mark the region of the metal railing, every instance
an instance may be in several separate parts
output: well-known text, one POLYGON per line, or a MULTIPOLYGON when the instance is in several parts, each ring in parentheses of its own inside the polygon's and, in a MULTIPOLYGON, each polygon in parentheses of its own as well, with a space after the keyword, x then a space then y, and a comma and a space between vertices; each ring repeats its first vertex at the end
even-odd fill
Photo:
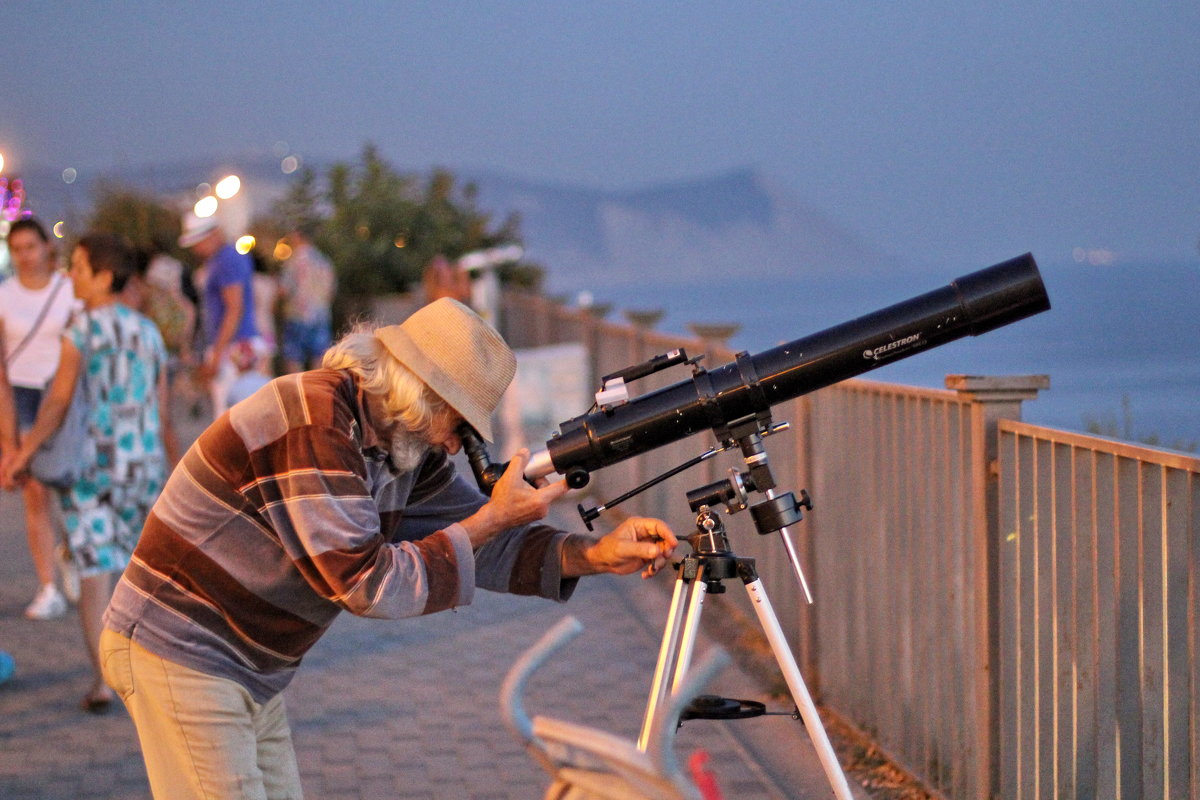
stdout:
POLYGON ((980 528, 984 512, 980 490, 983 443, 976 428, 980 418, 976 405, 953 391, 919 389, 862 381, 850 381, 812 395, 806 427, 809 439, 804 477, 816 502, 806 533, 816 599, 812 614, 815 665, 823 701, 873 737, 884 750, 930 784, 955 797, 979 796, 980 772, 986 768, 988 714, 987 673, 987 564, 981 553, 980 528))
POLYGON ((1001 795, 1007 798, 1197 797, 1200 688, 1197 654, 1197 555, 1200 544, 1200 458, 1007 421, 1000 424, 1000 484, 1002 497, 997 615, 1000 621, 999 719, 1001 795))
MULTIPOLYGON (((781 549, 768 537, 738 536, 733 545, 740 555, 753 556, 809 686, 829 708, 872 737, 883 751, 945 796, 959 798, 1200 797, 1200 667, 1197 660, 1197 553, 1200 549, 1200 459, 1021 423, 1020 405, 1047 385, 1044 378, 996 379, 953 376, 946 380, 957 391, 922 389, 858 380, 847 381, 775 407, 774 418, 792 423, 792 435, 772 437, 767 445, 780 487, 810 490, 816 507, 796 529, 797 548, 817 602, 806 605, 781 549)), ((710 367, 733 359, 727 347, 603 321, 536 296, 507 294, 504 333, 515 348, 574 341, 586 344, 592 386, 598 376, 682 345, 693 355, 708 350, 710 367)), ((712 440, 698 435, 596 474, 595 493, 605 499, 703 451, 712 440)), ((713 460, 626 503, 624 511, 679 520, 687 515, 684 492, 719 476, 728 465, 713 460)), ((683 378, 674 371, 650 377, 636 394, 683 378)))

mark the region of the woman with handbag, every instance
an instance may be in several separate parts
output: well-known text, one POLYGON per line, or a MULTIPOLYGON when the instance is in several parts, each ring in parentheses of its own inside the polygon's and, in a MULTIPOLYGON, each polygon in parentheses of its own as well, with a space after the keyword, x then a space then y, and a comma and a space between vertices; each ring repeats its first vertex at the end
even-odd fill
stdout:
MULTIPOLYGON (((19 431, 25 432, 32 425, 46 388, 58 365, 61 336, 75 305, 75 298, 68 277, 55 269, 53 250, 45 229, 32 217, 14 222, 6 238, 15 275, 0 285, 0 330, 3 336, 5 361, 16 407, 19 431)), ((67 600, 56 584, 56 526, 50 505, 52 498, 44 484, 28 479, 21 488, 29 550, 39 584, 38 592, 23 613, 29 619, 44 620, 60 617, 66 612, 67 600)), ((14 454, 9 446, 3 456, 14 454)))
POLYGON ((149 510, 164 483, 168 465, 163 445, 163 427, 169 425, 167 386, 167 354, 161 335, 150 320, 117 301, 117 296, 134 270, 132 253, 119 237, 106 234, 88 234, 72 250, 70 274, 74 292, 84 305, 63 335, 60 363, 33 424, 12 461, 6 460, 2 481, 15 482, 27 467, 37 472, 39 458, 71 417, 71 405, 85 403, 86 434, 78 447, 78 477, 59 491, 69 550, 80 575, 79 613, 86 646, 95 667, 94 683, 82 703, 86 711, 104 713, 114 697, 100 676, 97 646, 104 611, 112 592, 114 576, 126 567, 149 510))

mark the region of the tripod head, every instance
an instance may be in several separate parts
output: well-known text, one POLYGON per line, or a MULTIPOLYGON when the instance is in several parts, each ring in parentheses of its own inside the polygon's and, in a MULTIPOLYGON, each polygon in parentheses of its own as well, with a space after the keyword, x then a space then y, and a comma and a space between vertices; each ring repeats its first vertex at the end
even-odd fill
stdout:
MULTIPOLYGON (((801 507, 811 510, 812 502, 806 490, 800 489, 801 498, 798 502, 791 492, 777 494, 775 481, 759 429, 744 428, 736 439, 748 468, 744 473, 730 467, 728 477, 687 492, 687 500, 691 511, 699 512, 724 503, 727 513, 734 514, 749 507, 759 534, 765 535, 802 521, 801 507), (749 498, 751 492, 763 492, 768 498, 752 505, 749 498)), ((769 425, 769 419, 764 422, 769 425)))

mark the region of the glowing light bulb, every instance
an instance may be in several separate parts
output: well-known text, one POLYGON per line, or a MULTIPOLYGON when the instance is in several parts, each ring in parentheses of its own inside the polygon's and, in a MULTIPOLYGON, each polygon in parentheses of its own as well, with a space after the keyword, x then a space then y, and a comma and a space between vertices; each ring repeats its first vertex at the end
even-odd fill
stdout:
POLYGON ((207 195, 196 202, 193 209, 196 216, 202 218, 209 217, 216 213, 219 203, 216 197, 211 195, 207 195))
POLYGON ((291 257, 293 251, 289 244, 284 240, 280 239, 276 244, 273 251, 273 257, 278 261, 284 261, 291 257))
POLYGON ((240 254, 247 254, 253 249, 256 243, 255 237, 251 235, 245 235, 236 239, 235 248, 240 254))
POLYGON ((241 182, 239 177, 235 175, 229 175, 217 183, 215 190, 217 197, 221 199, 227 199, 231 198, 237 194, 241 187, 241 182))

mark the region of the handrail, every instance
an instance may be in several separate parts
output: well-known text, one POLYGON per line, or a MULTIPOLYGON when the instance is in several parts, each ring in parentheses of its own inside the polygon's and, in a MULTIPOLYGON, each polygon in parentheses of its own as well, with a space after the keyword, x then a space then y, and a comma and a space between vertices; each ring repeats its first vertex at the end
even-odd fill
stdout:
POLYGON ((1017 435, 1035 437, 1049 442, 1083 448, 1103 451, 1116 456, 1132 458, 1166 467, 1200 472, 1200 457, 1156 446, 1141 445, 1117 439, 1097 435, 1077 433, 1014 420, 1001 420, 999 430, 1017 435))

